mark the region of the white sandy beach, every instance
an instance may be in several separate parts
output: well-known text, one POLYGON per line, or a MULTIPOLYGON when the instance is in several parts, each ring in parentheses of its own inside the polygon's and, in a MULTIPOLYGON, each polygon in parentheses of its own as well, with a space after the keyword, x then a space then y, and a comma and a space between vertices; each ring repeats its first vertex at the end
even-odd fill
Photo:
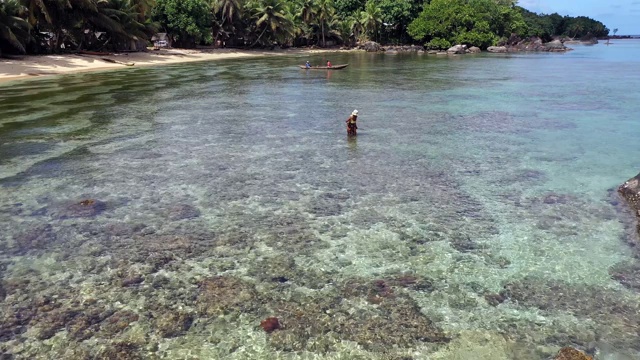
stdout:
POLYGON ((73 73, 128 68, 129 66, 102 60, 106 58, 124 63, 134 63, 133 67, 148 66, 157 66, 171 64, 201 61, 206 61, 263 56, 276 56, 317 53, 324 52, 334 52, 339 50, 299 49, 276 50, 272 51, 225 49, 199 49, 195 50, 189 49, 162 49, 164 50, 132 53, 113 54, 108 56, 67 54, 61 55, 26 56, 13 59, 0 59, 0 82, 33 77, 68 74, 73 73))

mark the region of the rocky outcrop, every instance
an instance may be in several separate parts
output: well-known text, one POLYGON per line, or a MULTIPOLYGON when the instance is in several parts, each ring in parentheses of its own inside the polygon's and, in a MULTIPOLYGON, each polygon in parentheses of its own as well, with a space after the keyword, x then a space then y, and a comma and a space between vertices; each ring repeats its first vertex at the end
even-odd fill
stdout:
POLYGON ((481 51, 482 50, 478 47, 472 46, 474 47, 469 48, 468 51, 470 53, 480 53, 481 51))
POLYGON ((553 41, 543 44, 544 47, 549 51, 566 51, 568 48, 559 40, 553 40, 553 41))
POLYGON ((504 53, 508 52, 508 50, 506 46, 491 46, 493 47, 488 47, 487 51, 493 53, 504 53))
POLYGON ((375 52, 384 51, 384 48, 380 47, 382 46, 376 42, 372 41, 368 41, 363 44, 359 47, 361 48, 368 52, 375 52))
POLYGON ((572 49, 567 48, 562 41, 558 40, 554 40, 545 44, 539 37, 531 37, 531 38, 518 41, 516 45, 507 45, 508 52, 564 52, 572 49))
MULTIPOLYGON (((635 214, 637 219, 640 220, 640 173, 633 178, 630 179, 623 184, 618 188, 618 193, 626 200, 628 204, 635 214)), ((640 223, 637 227, 638 232, 640 235, 640 223)))
POLYGON ((460 44, 456 45, 455 45, 448 49, 447 52, 449 54, 464 54, 468 52, 468 50, 467 45, 463 45, 460 44))
POLYGON ((385 51, 390 52, 388 51, 394 52, 394 51, 399 53, 402 52, 406 53, 407 52, 419 52, 424 51, 424 47, 422 46, 410 45, 390 45, 392 46, 388 46, 382 47, 383 51, 385 51))

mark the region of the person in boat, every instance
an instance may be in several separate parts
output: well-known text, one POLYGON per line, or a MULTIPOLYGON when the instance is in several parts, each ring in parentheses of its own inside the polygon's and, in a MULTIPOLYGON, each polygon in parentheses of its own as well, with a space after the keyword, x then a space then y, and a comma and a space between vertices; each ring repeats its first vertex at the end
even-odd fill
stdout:
POLYGON ((309 61, 306 61, 305 66, 307 69, 312 67, 309 61))
POLYGON ((327 63, 327 67, 330 68, 332 67, 332 65, 330 61, 328 59, 327 63))
POLYGON ((351 115, 346 121, 347 127, 347 134, 353 136, 357 135, 357 123, 356 125, 358 114, 358 110, 354 110, 351 115))

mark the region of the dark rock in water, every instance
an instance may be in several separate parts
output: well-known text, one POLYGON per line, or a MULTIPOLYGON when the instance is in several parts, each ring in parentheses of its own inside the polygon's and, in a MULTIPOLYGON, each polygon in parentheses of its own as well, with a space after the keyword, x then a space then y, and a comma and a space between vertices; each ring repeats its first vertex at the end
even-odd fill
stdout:
POLYGON ((174 221, 195 218, 200 216, 201 212, 195 207, 190 205, 184 204, 180 204, 182 205, 177 205, 173 207, 169 210, 169 219, 174 221))
MULTIPOLYGON (((634 177, 635 178, 630 179, 623 184, 618 188, 618 192, 626 201, 636 217, 637 220, 640 220, 640 173, 634 177)), ((640 223, 637 223, 636 228, 637 234, 640 234, 640 223)))
MULTIPOLYGON (((601 333, 600 340, 622 348, 632 348, 640 350, 640 345, 637 332, 640 327, 640 305, 634 297, 629 296, 627 292, 600 288, 595 286, 570 284, 560 281, 546 281, 528 277, 518 281, 505 285, 500 294, 518 306, 535 307, 543 311, 560 312, 566 312, 577 318, 595 322, 601 333)), ((572 342, 579 345, 584 346, 595 340, 595 333, 580 332, 566 334, 573 338, 572 342)), ((559 339, 558 345, 565 345, 566 343, 563 339, 559 339)))
POLYGON ((451 239, 450 244, 453 248, 460 252, 469 252, 483 248, 483 247, 474 241, 467 235, 461 234, 455 236, 451 239))
POLYGON ((281 326, 279 321, 277 317, 268 317, 260 322, 260 325, 266 333, 271 333, 276 330, 281 329, 281 326))
POLYGON ((112 343, 105 347, 100 350, 96 358, 98 359, 129 360, 138 360, 144 358, 141 353, 140 345, 127 341, 125 342, 118 342, 112 343))
POLYGON ((270 303, 270 308, 278 310, 275 314, 284 330, 272 332, 266 341, 278 351, 303 351, 307 350, 319 353, 324 353, 335 350, 335 345, 343 340, 352 341, 367 350, 383 352, 390 356, 384 358, 397 359, 400 352, 406 354, 408 349, 424 343, 445 343, 451 340, 423 314, 415 301, 402 291, 393 291, 393 283, 384 279, 373 281, 369 279, 351 279, 346 282, 338 294, 320 296, 300 296, 285 300, 280 295, 270 303), (357 301, 364 298, 376 304, 376 306, 354 309, 345 298, 357 301))
POLYGON ((230 276, 216 276, 203 280, 199 285, 199 292, 196 302, 196 308, 201 315, 208 316, 217 316, 234 312, 250 312, 256 310, 260 303, 258 294, 253 285, 239 278, 230 276))
POLYGON ((139 315, 131 311, 127 310, 123 310, 115 313, 102 322, 101 327, 101 331, 105 333, 105 335, 111 337, 116 334, 123 332, 130 324, 139 320, 139 315))
POLYGON ((143 282, 144 280, 143 276, 137 275, 133 275, 126 278, 121 281, 121 286, 124 287, 134 286, 139 284, 143 282))
POLYGON ((541 183, 547 180, 546 173, 542 171, 533 169, 522 169, 514 172, 514 173, 507 176, 497 181, 498 185, 510 185, 516 183, 541 183))
POLYGON ((57 240, 57 236, 50 224, 46 224, 33 227, 25 232, 16 236, 14 244, 14 252, 18 254, 23 254, 31 250, 40 250, 52 244, 57 240))
POLYGON ((565 194, 549 193, 547 194, 546 194, 542 200, 543 203, 548 205, 555 204, 567 204, 576 199, 574 196, 569 195, 565 194))
POLYGON ((178 336, 187 331, 191 326, 194 319, 192 315, 181 311, 169 311, 162 314, 155 319, 155 328, 159 335, 165 338, 170 338, 178 336))
POLYGON ((403 274, 389 279, 388 281, 391 286, 401 287, 417 291, 426 292, 430 292, 434 290, 433 281, 427 278, 410 274, 403 274))
POLYGON ((614 266, 609 272, 614 280, 618 281, 624 286, 628 288, 640 291, 640 264, 636 263, 637 264, 622 264, 614 266))
POLYGON ((105 202, 95 199, 87 199, 69 204, 63 205, 62 208, 55 209, 54 213, 57 217, 62 219, 71 218, 91 218, 96 216, 102 213, 107 209, 107 205, 105 202))
POLYGON ((488 304, 495 307, 504 302, 506 299, 502 294, 488 293, 484 295, 484 297, 488 304))

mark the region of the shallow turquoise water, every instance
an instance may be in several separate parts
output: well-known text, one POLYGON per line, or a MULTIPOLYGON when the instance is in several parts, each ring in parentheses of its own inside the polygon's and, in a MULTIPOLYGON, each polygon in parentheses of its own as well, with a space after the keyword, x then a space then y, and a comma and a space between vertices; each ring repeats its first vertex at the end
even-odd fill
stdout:
MULTIPOLYGON (((271 58, 204 63, 71 76, 5 84, 0 90, 0 213, 3 326, 0 330, 0 350, 20 358, 115 358, 296 358, 465 359, 545 359, 564 345, 595 352, 599 358, 640 358, 638 343, 640 320, 638 290, 617 280, 638 278, 638 261, 627 242, 630 218, 611 190, 639 170, 640 42, 629 40, 606 46, 581 47, 567 54, 534 54, 439 57, 412 55, 330 54, 332 63, 351 63, 344 71, 306 73, 294 67, 307 58, 271 58), (360 111, 358 138, 347 140, 343 122, 354 108, 360 111), (283 328, 267 335, 258 324, 268 316, 278 316, 283 328)), ((313 55, 312 63, 324 62, 328 55, 313 55)))

